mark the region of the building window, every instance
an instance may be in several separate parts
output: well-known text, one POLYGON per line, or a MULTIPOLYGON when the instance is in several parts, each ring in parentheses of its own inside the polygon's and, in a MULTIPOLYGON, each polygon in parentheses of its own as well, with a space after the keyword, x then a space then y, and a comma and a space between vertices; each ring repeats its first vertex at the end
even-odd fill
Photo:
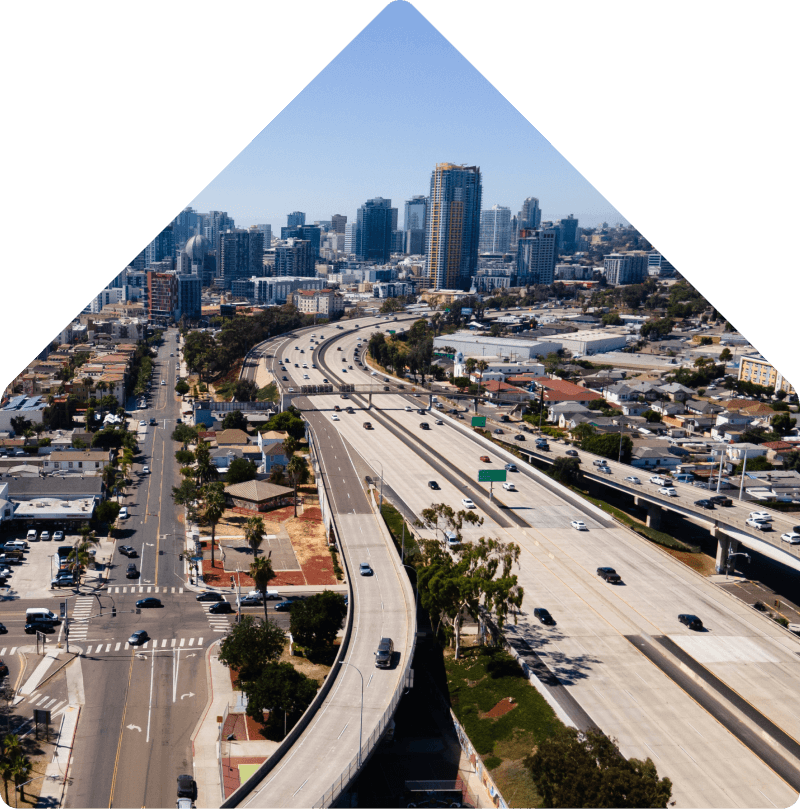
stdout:
POLYGON ((73 462, 68 462, 69 468, 73 468, 73 462))

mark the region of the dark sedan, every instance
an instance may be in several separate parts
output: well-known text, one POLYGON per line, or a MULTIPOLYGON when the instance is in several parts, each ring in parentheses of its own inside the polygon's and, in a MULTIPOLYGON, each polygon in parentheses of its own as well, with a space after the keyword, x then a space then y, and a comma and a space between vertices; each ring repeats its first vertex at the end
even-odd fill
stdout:
POLYGON ((282 601, 275 606, 275 611, 289 611, 296 602, 303 600, 299 597, 295 596, 289 596, 286 600, 282 601))
POLYGON ((710 510, 714 509, 715 507, 714 503, 709 499, 701 499, 694 502, 694 505, 698 507, 710 510))
POLYGON ((163 606, 162 602, 158 599, 153 597, 149 597, 147 598, 141 599, 136 602, 136 608, 159 608, 163 606))
POLYGON ((534 608, 534 616, 543 624, 549 626, 554 626, 556 623, 552 616, 547 609, 543 608, 534 608))
POLYGON ((196 601, 207 602, 220 602, 224 600, 222 594, 216 592, 209 591, 200 594, 196 596, 196 601))
POLYGON ((219 602, 212 605, 209 609, 209 614, 226 614, 234 612, 232 606, 229 602, 223 600, 219 602))

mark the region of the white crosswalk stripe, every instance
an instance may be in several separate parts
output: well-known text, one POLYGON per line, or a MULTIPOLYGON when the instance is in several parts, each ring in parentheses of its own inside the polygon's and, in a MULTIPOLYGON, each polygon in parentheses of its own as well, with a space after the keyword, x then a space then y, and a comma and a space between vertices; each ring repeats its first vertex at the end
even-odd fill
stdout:
MULTIPOLYGON (((203 637, 181 638, 173 638, 160 639, 150 638, 144 643, 134 648, 145 649, 152 643, 152 648, 158 649, 177 648, 175 647, 187 649, 190 647, 197 648, 202 648, 204 639, 203 637)), ((113 645, 113 652, 126 651, 132 647, 126 642, 107 642, 101 642, 96 645, 93 644, 86 647, 85 654, 89 655, 94 648, 95 654, 108 653, 112 651, 113 645)), ((30 703, 38 696, 35 692, 27 698, 30 703)))
POLYGON ((5 656, 7 649, 7 647, 2 647, 4 648, 0 649, 0 657, 5 656))

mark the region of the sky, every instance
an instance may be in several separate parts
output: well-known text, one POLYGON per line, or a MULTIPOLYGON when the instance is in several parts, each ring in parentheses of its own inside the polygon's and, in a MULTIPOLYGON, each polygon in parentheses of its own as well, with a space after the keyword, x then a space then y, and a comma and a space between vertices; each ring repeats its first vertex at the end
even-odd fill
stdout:
MULTIPOLYGON (((545 221, 575 215, 582 226, 627 222, 475 68, 411 4, 390 3, 189 205, 199 211, 223 210, 233 217, 238 227, 269 223, 277 236, 290 211, 305 211, 307 223, 330 219, 335 212, 354 220, 358 207, 373 197, 390 198, 403 224, 403 202, 416 194, 428 195, 431 172, 438 161, 480 166, 483 185, 482 208, 505 205, 516 215, 526 197, 538 197, 545 221)), ((558 82, 540 82, 532 61, 531 92, 548 93, 564 91, 558 82)), ((225 114, 225 106, 215 104, 210 114, 225 114)))

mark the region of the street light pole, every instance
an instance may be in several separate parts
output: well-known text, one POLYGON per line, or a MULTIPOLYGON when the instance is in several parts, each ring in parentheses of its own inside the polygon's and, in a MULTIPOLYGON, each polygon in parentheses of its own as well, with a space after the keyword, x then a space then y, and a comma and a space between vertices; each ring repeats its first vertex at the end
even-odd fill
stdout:
POLYGON ((745 449, 744 457, 743 462, 743 467, 740 480, 740 484, 739 501, 743 500, 742 499, 743 493, 743 486, 746 469, 747 454, 747 450, 745 449))
POLYGON ((352 664, 342 660, 339 665, 345 665, 355 669, 358 672, 361 679, 361 699, 360 718, 359 739, 358 762, 359 769, 361 767, 362 759, 362 744, 363 722, 363 676, 358 668, 352 664))

